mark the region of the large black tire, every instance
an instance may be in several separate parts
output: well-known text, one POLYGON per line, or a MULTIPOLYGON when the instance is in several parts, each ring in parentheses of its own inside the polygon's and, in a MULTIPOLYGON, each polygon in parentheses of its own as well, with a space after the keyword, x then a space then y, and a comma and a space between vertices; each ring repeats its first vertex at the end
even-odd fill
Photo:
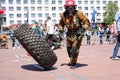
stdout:
POLYGON ((14 29, 14 34, 16 38, 21 44, 30 54, 44 69, 49 69, 55 64, 57 60, 57 56, 56 55, 50 47, 48 43, 44 40, 40 38, 38 34, 32 29, 29 28, 28 25, 24 24, 22 25, 18 28, 15 30, 14 29))

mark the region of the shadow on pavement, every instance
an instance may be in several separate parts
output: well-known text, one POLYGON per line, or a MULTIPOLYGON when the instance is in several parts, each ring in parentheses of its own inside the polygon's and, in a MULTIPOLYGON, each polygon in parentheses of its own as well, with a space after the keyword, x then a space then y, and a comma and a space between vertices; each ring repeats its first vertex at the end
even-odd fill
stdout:
POLYGON ((49 68, 51 69, 46 70, 38 64, 29 64, 27 65, 23 65, 20 67, 27 70, 36 71, 45 71, 56 70, 58 68, 54 67, 49 68))
MULTIPOLYGON (((88 64, 84 64, 78 63, 76 65, 77 68, 80 67, 88 66, 88 64)), ((68 66, 68 63, 64 63, 60 65, 63 66, 65 65, 68 66)))

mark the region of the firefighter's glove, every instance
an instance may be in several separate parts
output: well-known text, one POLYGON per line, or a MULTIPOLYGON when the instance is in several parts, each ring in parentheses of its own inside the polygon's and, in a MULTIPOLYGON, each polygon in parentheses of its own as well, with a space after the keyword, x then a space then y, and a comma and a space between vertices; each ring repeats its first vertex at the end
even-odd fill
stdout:
POLYGON ((83 28, 79 28, 76 34, 77 37, 81 36, 79 35, 84 35, 85 29, 83 28))

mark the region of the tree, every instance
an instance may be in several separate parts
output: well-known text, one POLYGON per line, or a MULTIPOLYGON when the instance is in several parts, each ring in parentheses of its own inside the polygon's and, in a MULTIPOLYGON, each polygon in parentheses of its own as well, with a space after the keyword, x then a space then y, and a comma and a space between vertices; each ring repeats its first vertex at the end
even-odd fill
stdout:
POLYGON ((107 3, 105 13, 103 15, 105 24, 106 22, 107 24, 108 25, 112 24, 114 20, 115 14, 118 10, 119 9, 116 3, 114 2, 112 2, 108 4, 107 3))

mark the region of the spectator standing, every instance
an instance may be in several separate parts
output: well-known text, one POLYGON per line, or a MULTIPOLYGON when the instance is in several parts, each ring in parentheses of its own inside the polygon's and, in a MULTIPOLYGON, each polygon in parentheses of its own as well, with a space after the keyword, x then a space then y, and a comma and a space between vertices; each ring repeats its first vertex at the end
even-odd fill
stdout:
POLYGON ((111 33, 109 27, 108 27, 106 31, 106 40, 108 43, 110 39, 110 35, 111 33))
POLYGON ((36 28, 36 25, 37 24, 33 23, 31 29, 33 29, 35 32, 36 28))
POLYGON ((90 45, 91 43, 90 39, 92 34, 92 33, 89 29, 85 31, 87 32, 85 34, 87 38, 87 45, 90 45))
POLYGON ((47 17, 47 21, 46 28, 47 28, 46 33, 47 33, 46 37, 46 41, 49 42, 50 42, 54 33, 54 25, 52 21, 51 22, 51 17, 47 17))
POLYGON ((116 12, 114 20, 114 27, 113 25, 114 29, 114 34, 117 38, 117 42, 114 48, 113 54, 112 57, 113 60, 117 60, 120 59, 118 56, 118 52, 120 45, 120 10, 116 12))
POLYGON ((15 49, 15 37, 13 33, 13 26, 11 26, 8 31, 9 34, 12 41, 12 48, 15 49))
POLYGON ((113 23, 110 27, 110 39, 109 37, 110 44, 113 44, 114 42, 114 34, 113 23))
POLYGON ((104 31, 104 27, 103 29, 102 24, 100 24, 99 28, 98 26, 99 37, 100 45, 103 45, 103 41, 104 31))
POLYGON ((19 25, 13 25, 13 27, 12 25, 8 31, 9 34, 12 41, 12 47, 13 49, 18 48, 18 50, 21 46, 21 44, 19 42, 15 37, 13 33, 13 30, 19 27, 19 25))
POLYGON ((45 39, 47 34, 46 33, 47 28, 46 27, 47 21, 46 19, 42 25, 42 29, 43 33, 42 31, 43 35, 42 33, 42 38, 45 39))
POLYGON ((37 22, 35 23, 36 25, 35 30, 39 35, 41 39, 42 37, 42 31, 41 24, 37 22))

